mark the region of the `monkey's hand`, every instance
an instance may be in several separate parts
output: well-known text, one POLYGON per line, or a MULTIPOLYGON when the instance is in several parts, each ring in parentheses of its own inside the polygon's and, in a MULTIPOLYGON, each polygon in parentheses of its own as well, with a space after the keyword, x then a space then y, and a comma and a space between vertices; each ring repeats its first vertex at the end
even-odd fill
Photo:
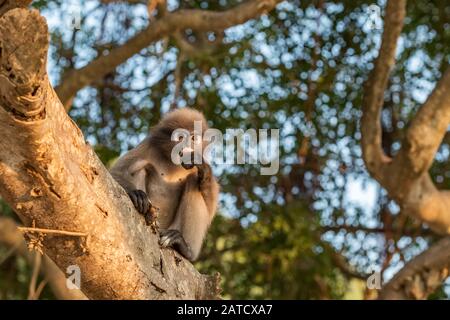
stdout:
POLYGON ((193 254, 191 249, 183 237, 179 230, 170 229, 168 230, 161 230, 160 235, 160 245, 164 247, 172 247, 187 259, 190 261, 193 261, 193 254))
POLYGON ((133 204, 139 213, 144 214, 146 214, 152 206, 152 205, 147 195, 144 191, 140 190, 134 190, 130 192, 128 192, 128 196, 129 196, 133 204))
POLYGON ((198 180, 200 188, 208 183, 211 179, 212 172, 211 168, 207 162, 203 159, 202 163, 198 165, 197 166, 197 172, 198 180))
POLYGON ((144 191, 140 190, 134 190, 128 193, 128 194, 138 212, 144 215, 145 221, 147 226, 151 226, 154 234, 156 231, 159 227, 158 219, 158 214, 159 208, 153 206, 147 195, 144 191))

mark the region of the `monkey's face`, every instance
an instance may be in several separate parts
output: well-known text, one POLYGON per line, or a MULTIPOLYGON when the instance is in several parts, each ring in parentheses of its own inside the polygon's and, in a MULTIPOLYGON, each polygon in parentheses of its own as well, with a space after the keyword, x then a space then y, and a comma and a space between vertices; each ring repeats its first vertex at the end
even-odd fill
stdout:
POLYGON ((181 164, 182 167, 187 170, 192 169, 196 164, 200 164, 203 160, 202 154, 203 148, 203 140, 201 135, 191 133, 187 136, 183 137, 179 140, 179 143, 182 143, 182 147, 178 154, 180 158, 181 164))
POLYGON ((206 120, 201 113, 192 109, 185 108, 178 109, 167 114, 156 126, 152 128, 150 133, 152 146, 157 148, 166 159, 170 160, 175 164, 180 164, 186 169, 190 169, 197 164, 203 162, 202 155, 204 145, 202 135, 208 128, 206 120))
POLYGON ((203 159, 202 155, 204 147, 202 136, 186 129, 182 128, 179 130, 158 130, 157 132, 153 132, 150 143, 159 150, 160 154, 176 165, 181 165, 183 168, 188 170, 193 168, 194 166, 202 163, 203 159))

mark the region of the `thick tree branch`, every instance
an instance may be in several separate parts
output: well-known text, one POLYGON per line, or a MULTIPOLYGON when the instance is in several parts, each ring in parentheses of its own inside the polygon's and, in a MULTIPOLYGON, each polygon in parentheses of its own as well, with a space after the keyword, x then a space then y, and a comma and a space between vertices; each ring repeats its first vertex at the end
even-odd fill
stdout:
POLYGON ((390 72, 395 62, 396 44, 401 31, 405 14, 406 0, 389 0, 386 10, 385 25, 380 52, 375 62, 375 66, 366 82, 363 104, 363 115, 361 123, 363 158, 369 172, 388 192, 390 197, 396 201, 403 209, 411 215, 428 224, 434 231, 444 234, 450 234, 450 192, 437 190, 427 172, 434 158, 436 152, 447 130, 450 119, 450 70, 445 73, 428 99, 411 123, 400 151, 393 160, 387 157, 382 150, 381 141, 381 127, 380 116, 384 101, 384 96, 390 72))
POLYGON ((363 101, 363 114, 361 122, 362 143, 363 157, 370 174, 377 179, 381 178, 384 164, 390 161, 382 149, 382 132, 380 119, 381 111, 384 101, 384 93, 387 86, 390 73, 395 63, 395 58, 397 43, 399 37, 403 26, 403 22, 406 12, 406 0, 389 0, 387 4, 382 42, 374 67, 369 76, 365 86, 363 101))
MULTIPOLYGON (((59 300, 84 300, 88 298, 79 290, 75 289, 72 290, 67 288, 66 283, 66 278, 64 274, 54 263, 54 262, 44 254, 42 262, 41 269, 43 276, 47 279, 54 294, 59 300)), ((0 217, 0 243, 10 248, 15 248, 16 252, 27 260, 31 264, 35 259, 35 255, 40 253, 33 251, 29 251, 23 237, 22 233, 18 231, 16 223, 10 218, 4 217, 0 217)))
MULTIPOLYGON (((406 179, 404 181, 399 180, 396 190, 393 181, 384 185, 388 189, 390 196, 396 200, 404 210, 421 221, 428 224, 434 231, 440 234, 450 234, 450 191, 446 190, 438 190, 431 179, 427 172, 414 181, 410 182, 406 179)), ((401 179, 400 177, 397 178, 394 165, 389 168, 387 176, 391 175, 392 179, 401 179)))
POLYGON ((112 178, 85 140, 81 132, 68 116, 49 83, 46 71, 46 61, 49 37, 45 21, 36 10, 13 9, 0 18, 0 136, 0 192, 5 201, 13 208, 27 227, 34 221, 38 228, 74 231, 87 233, 89 237, 73 237, 61 235, 46 235, 42 243, 46 254, 63 270, 72 265, 78 265, 81 270, 81 289, 90 299, 197 299, 216 298, 218 294, 218 277, 210 277, 199 274, 192 265, 171 249, 160 249, 157 236, 145 224, 143 217, 138 214, 124 191, 112 178))
POLYGON ((102 55, 81 69, 70 71, 67 75, 63 77, 62 83, 56 89, 59 98, 68 111, 69 110, 72 99, 79 90, 92 83, 97 79, 114 70, 116 67, 154 42, 172 34, 188 29, 195 31, 219 31, 237 25, 241 24, 273 9, 277 4, 284 0, 249 0, 231 9, 222 12, 194 9, 185 9, 167 13, 164 16, 152 23, 145 29, 129 40, 123 45, 110 51, 108 55, 102 55))
POLYGON ((447 131, 450 121, 450 66, 440 80, 433 91, 413 119, 408 129, 400 151, 394 159, 392 165, 402 178, 413 181, 428 171, 435 157, 437 151, 447 131))
POLYGON ((425 299, 438 288, 442 285, 443 281, 450 275, 450 236, 439 241, 427 250, 410 261, 382 288, 379 295, 379 299, 425 299))

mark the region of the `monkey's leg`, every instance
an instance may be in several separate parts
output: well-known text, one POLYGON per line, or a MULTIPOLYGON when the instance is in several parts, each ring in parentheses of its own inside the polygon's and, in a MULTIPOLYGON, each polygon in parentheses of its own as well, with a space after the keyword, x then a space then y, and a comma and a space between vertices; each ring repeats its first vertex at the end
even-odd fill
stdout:
POLYGON ((195 175, 191 175, 187 178, 184 191, 181 198, 174 220, 167 230, 162 236, 161 241, 163 245, 175 247, 172 244, 176 243, 178 251, 187 258, 192 261, 198 257, 202 246, 203 239, 209 226, 211 220, 203 197, 198 187, 198 180, 195 175), (180 238, 184 239, 184 243, 180 238))
POLYGON ((175 249, 187 259, 191 261, 193 260, 193 255, 192 251, 190 247, 186 242, 179 230, 170 229, 168 230, 162 230, 160 233, 160 244, 164 247, 171 247, 175 249))

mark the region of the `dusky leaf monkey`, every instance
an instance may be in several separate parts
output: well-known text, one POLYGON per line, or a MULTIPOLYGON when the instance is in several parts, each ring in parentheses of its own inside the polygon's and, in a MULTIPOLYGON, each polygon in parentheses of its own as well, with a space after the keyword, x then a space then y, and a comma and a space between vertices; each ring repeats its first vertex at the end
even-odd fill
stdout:
POLYGON ((183 108, 167 113, 157 125, 150 129, 150 134, 138 146, 121 156, 110 170, 112 175, 116 180, 126 191, 138 212, 145 214, 153 207, 159 208, 157 220, 160 228, 160 244, 164 247, 172 247, 189 260, 194 261, 199 255, 205 235, 217 208, 219 186, 214 177, 210 166, 194 148, 183 148, 179 153, 180 159, 201 157, 201 164, 191 164, 187 160, 177 165, 172 160, 173 149, 181 140, 173 141, 172 135, 176 129, 184 129, 193 144, 202 144, 202 151, 206 143, 201 136, 196 135, 194 131, 194 121, 201 121, 202 133, 208 128, 206 120, 201 112, 188 108, 183 108))

